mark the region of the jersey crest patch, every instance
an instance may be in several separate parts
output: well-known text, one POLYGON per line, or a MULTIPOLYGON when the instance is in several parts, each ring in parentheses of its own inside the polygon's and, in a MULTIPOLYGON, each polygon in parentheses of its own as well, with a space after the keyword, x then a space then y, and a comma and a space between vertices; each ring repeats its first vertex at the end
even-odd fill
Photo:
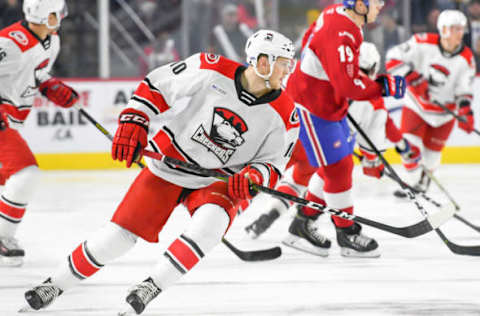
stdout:
POLYGON ((215 107, 214 110, 210 133, 207 132, 203 125, 199 126, 191 139, 207 148, 209 152, 211 152, 224 164, 228 161, 235 152, 238 147, 242 145, 245 141, 242 135, 249 130, 245 122, 239 115, 228 109, 220 107, 215 107))
POLYGON ((22 32, 17 30, 15 31, 11 31, 8 35, 21 45, 26 46, 28 45, 28 39, 26 35, 22 32))
POLYGON ((209 53, 211 54, 206 54, 205 57, 205 61, 209 64, 215 64, 219 62, 220 58, 220 56, 218 55, 213 54, 209 53))

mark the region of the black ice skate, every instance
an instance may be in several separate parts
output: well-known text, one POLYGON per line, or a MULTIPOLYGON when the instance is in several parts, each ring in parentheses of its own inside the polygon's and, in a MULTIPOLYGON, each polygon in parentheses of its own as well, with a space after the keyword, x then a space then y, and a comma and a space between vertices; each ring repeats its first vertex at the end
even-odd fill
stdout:
POLYGON ((380 255, 377 242, 372 238, 368 237, 360 232, 362 228, 358 223, 354 223, 353 225, 345 228, 336 227, 337 237, 337 242, 341 249, 341 255, 347 257, 363 257, 370 258, 379 257, 380 255))
POLYGON ((0 265, 11 266, 19 266, 23 264, 23 260, 25 253, 23 249, 19 246, 18 241, 14 238, 0 237, 0 265))
POLYGON ((330 240, 318 232, 318 229, 316 225, 316 221, 320 214, 308 217, 303 214, 299 207, 297 213, 289 228, 289 234, 286 239, 283 240, 283 244, 290 247, 316 255, 326 257, 331 246, 330 240))
MULTIPOLYGON (((126 298, 127 303, 132 307, 136 314, 141 314, 144 310, 148 303, 156 297, 161 291, 161 289, 157 287, 151 278, 148 278, 141 283, 133 287, 126 298)), ((125 313, 121 313, 118 315, 127 315, 130 313, 126 312, 125 313)))
MULTIPOLYGON (((431 180, 426 174, 423 170, 422 172, 419 180, 413 187, 413 189, 418 192, 422 193, 426 193, 430 185, 431 181, 431 180)), ((403 190, 397 190, 395 191, 394 192, 394 196, 400 198, 407 198, 407 193, 403 190)))
POLYGON ((35 310, 43 309, 49 305, 59 296, 64 292, 61 289, 52 283, 50 278, 46 280, 46 281, 30 290, 25 293, 25 298, 30 307, 35 310))
POLYGON ((262 234, 272 225, 275 220, 279 218, 280 214, 277 209, 272 209, 269 213, 265 214, 263 214, 253 222, 249 225, 245 227, 245 229, 247 233, 252 239, 256 239, 257 238, 262 234))

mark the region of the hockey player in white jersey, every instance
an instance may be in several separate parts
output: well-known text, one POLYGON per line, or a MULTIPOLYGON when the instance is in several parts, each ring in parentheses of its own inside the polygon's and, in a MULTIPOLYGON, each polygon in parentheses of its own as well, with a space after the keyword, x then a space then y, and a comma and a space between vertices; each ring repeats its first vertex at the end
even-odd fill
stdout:
MULTIPOLYGON (((383 151, 389 146, 387 140, 394 145, 397 151, 404 159, 413 163, 420 160, 420 153, 414 150, 404 138, 388 114, 382 97, 368 101, 354 101, 350 104, 349 113, 378 148, 383 151)), ((305 191, 309 181, 324 182, 315 174, 316 168, 311 166, 300 142, 298 142, 288 166, 288 170, 280 181, 276 189, 295 196, 301 196, 305 191)), ((318 232, 315 223, 301 227, 303 238, 298 238, 298 225, 294 226, 294 230, 289 232, 289 236, 283 241, 288 246, 317 255, 324 256, 328 255, 331 244, 330 240, 318 232)), ((249 236, 255 239, 265 232, 280 215, 284 214, 293 203, 287 200, 270 197, 264 207, 268 210, 245 228, 249 236)), ((365 140, 360 135, 356 140, 362 154, 362 167, 365 175, 380 178, 383 173, 384 166, 365 140)), ((367 42, 363 42, 360 48, 359 67, 363 73, 375 79, 380 66, 380 56, 374 44, 367 42)), ((342 254, 352 256, 361 256, 359 254, 342 251, 342 254)), ((351 126, 352 132, 356 130, 351 126)))
MULTIPOLYGON (((440 104, 466 118, 466 122, 459 122, 459 127, 470 134, 474 127, 474 118, 471 106, 473 93, 472 86, 476 68, 473 54, 471 50, 463 44, 462 40, 467 26, 467 19, 462 12, 455 10, 445 10, 439 15, 437 25, 439 34, 428 33, 416 34, 406 42, 392 48, 387 53, 386 57, 387 61, 386 66, 388 71, 393 74, 404 75, 409 85, 402 113, 401 130, 411 142, 421 150, 423 158, 423 164, 431 173, 440 165, 441 153, 455 124, 455 118, 439 106, 440 104)), ((429 183, 429 179, 423 172, 414 186, 417 190, 427 191, 429 183)), ((410 175, 416 178, 418 173, 413 171, 418 168, 418 163, 412 164, 403 161, 405 169, 411 171, 410 175)), ((399 191, 394 194, 401 197, 406 195, 399 191)))
POLYGON ((60 48, 59 36, 56 32, 67 12, 65 0, 25 0, 23 6, 25 19, 0 30, 0 117, 3 117, 3 126, 0 130, 0 184, 4 184, 4 188, 0 196, 0 265, 21 265, 25 253, 15 238, 16 231, 25 213, 27 205, 35 189, 38 169, 36 160, 27 144, 17 130, 25 121, 31 110, 34 97, 39 91, 52 102, 57 105, 66 108, 72 106, 78 98, 74 90, 49 74, 57 56, 60 48))
POLYGON ((139 237, 149 242, 158 242, 158 235, 175 207, 182 203, 192 215, 191 224, 168 248, 144 281, 132 288, 126 298, 130 312, 141 313, 149 302, 188 272, 219 242, 232 223, 239 203, 252 198, 251 183, 273 187, 286 164, 292 147, 298 136, 299 123, 293 102, 280 88, 281 80, 291 71, 294 48, 291 41, 276 31, 261 30, 250 37, 246 44, 248 67, 222 57, 204 53, 193 55, 185 60, 160 67, 149 74, 139 85, 128 104, 119 117, 119 125, 113 141, 112 152, 113 159, 125 160, 128 166, 141 157, 143 148, 147 146, 147 132, 150 119, 178 106, 177 100, 186 96, 191 97, 188 105, 163 126, 148 143, 151 149, 166 155, 204 167, 224 172, 228 179, 228 183, 162 162, 147 159, 148 168, 142 169, 115 212, 111 221, 93 236, 79 245, 57 271, 42 284, 25 293, 26 300, 33 309, 41 309, 48 305, 59 295, 95 273, 106 264, 130 250, 139 237))

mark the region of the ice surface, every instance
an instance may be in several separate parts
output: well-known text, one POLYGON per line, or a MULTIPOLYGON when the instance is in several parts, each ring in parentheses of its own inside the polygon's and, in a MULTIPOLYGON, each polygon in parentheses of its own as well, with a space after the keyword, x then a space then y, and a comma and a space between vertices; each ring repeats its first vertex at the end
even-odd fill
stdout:
MULTIPOLYGON (((318 257, 283 247, 283 256, 275 261, 256 263, 242 262, 223 245, 219 245, 195 268, 177 284, 164 292, 150 304, 142 315, 304 315, 480 315, 480 257, 459 256, 452 253, 433 232, 412 240, 364 227, 365 232, 379 241, 382 255, 379 259, 354 259, 341 257, 335 241, 328 258, 318 257)), ((41 184, 19 230, 18 236, 27 253, 26 262, 22 268, 0 268, 0 316, 17 315, 16 311, 24 304, 23 293, 29 288, 45 280, 61 261, 65 261, 71 250, 109 219, 138 170, 128 171, 56 171, 44 172, 41 184)), ((150 244, 140 241, 134 250, 111 264, 76 288, 64 294, 50 307, 38 315, 114 315, 121 310, 128 288, 144 279, 159 256, 182 229, 189 216, 180 207, 173 215, 166 227, 159 244, 150 244)), ((396 226, 405 226, 420 220, 421 216, 414 206, 393 197, 391 193, 396 187, 389 178, 379 181, 365 177, 355 170, 355 186, 356 214, 396 226)), ((435 174, 462 207, 460 215, 480 226, 480 165, 445 165, 435 174)), ((292 213, 282 217, 258 241, 249 240, 242 229, 260 214, 265 197, 260 197, 251 209, 236 220, 226 237, 241 249, 259 249, 277 245, 285 235, 292 213)), ((480 233, 453 219, 441 228, 452 241, 464 245, 480 244, 480 233)), ((320 225, 326 235, 335 240, 334 228, 325 215, 320 225)), ((431 196, 442 203, 448 201, 432 183, 431 196)), ((427 210, 435 211, 434 207, 422 201, 427 210)))

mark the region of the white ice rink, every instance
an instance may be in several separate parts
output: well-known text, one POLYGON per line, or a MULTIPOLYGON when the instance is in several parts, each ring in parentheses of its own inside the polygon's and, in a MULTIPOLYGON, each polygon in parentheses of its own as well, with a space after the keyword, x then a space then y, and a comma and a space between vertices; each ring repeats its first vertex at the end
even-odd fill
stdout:
MULTIPOLYGON (((480 315, 480 258, 454 255, 433 232, 415 239, 407 239, 364 226, 366 232, 378 240, 383 255, 377 259, 354 259, 341 257, 335 241, 334 229, 325 215, 320 224, 324 232, 334 240, 329 258, 318 257, 283 247, 283 256, 275 261, 256 263, 242 262, 223 245, 219 245, 179 283, 162 293, 150 304, 142 315, 311 315, 480 315)), ((18 236, 27 253, 25 265, 20 268, 0 268, 0 316, 17 315, 16 311, 24 304, 23 294, 28 288, 45 280, 61 260, 65 261, 70 251, 107 221, 138 171, 108 171, 44 172, 41 185, 26 214, 18 236)), ((140 240, 134 250, 106 267, 80 286, 64 294, 48 309, 37 313, 41 315, 115 315, 120 310, 129 287, 143 280, 158 257, 162 255, 165 248, 181 230, 188 217, 184 210, 178 208, 170 220, 159 244, 148 244, 140 240)), ((396 186, 388 179, 378 181, 363 176, 356 170, 355 184, 356 214, 395 226, 405 226, 421 220, 421 216, 413 205, 394 198, 391 193, 396 186)), ((436 175, 462 207, 460 215, 480 226, 480 165, 443 165, 436 175)), ((251 241, 243 234, 243 227, 259 215, 256 208, 239 217, 226 237, 241 249, 256 249, 270 247, 279 243, 284 236, 291 218, 284 215, 259 241, 251 241)), ((441 228, 450 240, 463 245, 480 245, 480 233, 453 219, 441 228)), ((447 200, 432 183, 431 196, 443 203, 447 200)), ((424 206, 431 211, 436 210, 425 202, 424 206)))

